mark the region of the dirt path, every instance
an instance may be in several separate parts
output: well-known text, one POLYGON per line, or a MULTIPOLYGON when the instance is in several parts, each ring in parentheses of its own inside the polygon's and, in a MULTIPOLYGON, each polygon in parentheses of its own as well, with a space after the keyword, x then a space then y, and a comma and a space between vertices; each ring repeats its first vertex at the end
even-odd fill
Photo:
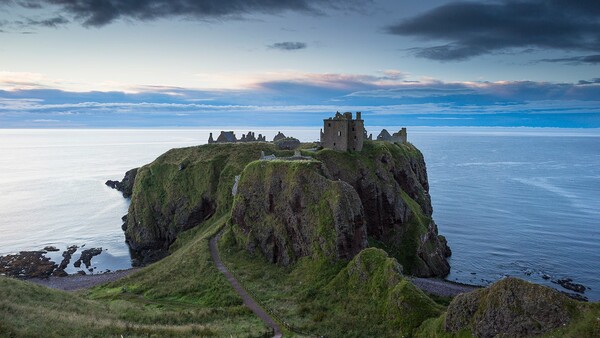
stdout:
POLYGON ((410 279, 413 284, 422 290, 428 293, 433 294, 440 296, 455 296, 461 293, 465 293, 470 292, 481 287, 456 283, 440 279, 434 278, 425 278, 411 277, 410 279))
POLYGON ((239 283, 225 266, 220 258, 217 243, 223 232, 222 229, 217 235, 210 239, 209 245, 212 258, 219 271, 223 273, 242 299, 245 305, 253 311, 263 322, 274 330, 274 337, 278 338, 282 337, 282 332, 279 326, 276 322, 253 298, 243 289, 239 283))
POLYGON ((27 279, 27 281, 42 285, 50 288, 68 291, 72 291, 89 288, 102 284, 114 281, 137 271, 137 267, 125 270, 121 270, 107 273, 91 275, 71 275, 64 277, 35 278, 27 279))

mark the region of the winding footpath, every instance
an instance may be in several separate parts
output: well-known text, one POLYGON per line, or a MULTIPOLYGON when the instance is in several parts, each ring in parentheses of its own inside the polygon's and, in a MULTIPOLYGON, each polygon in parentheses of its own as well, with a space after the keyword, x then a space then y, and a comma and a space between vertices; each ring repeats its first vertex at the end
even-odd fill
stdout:
POLYGON ((224 229, 210 239, 209 245, 212 258, 219 271, 224 274, 227 279, 242 299, 245 305, 251 310, 268 326, 274 330, 274 338, 278 338, 282 337, 282 332, 280 327, 272 317, 248 294, 223 263, 220 257, 217 244, 224 230, 224 229))

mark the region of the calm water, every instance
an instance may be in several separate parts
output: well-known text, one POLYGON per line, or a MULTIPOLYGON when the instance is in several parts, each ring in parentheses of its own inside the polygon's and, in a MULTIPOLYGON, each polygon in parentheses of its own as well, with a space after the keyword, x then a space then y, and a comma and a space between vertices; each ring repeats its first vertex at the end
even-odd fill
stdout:
MULTIPOLYGON (((409 128, 409 140, 420 148, 426 157, 435 217, 441 233, 446 236, 453 251, 449 279, 468 283, 487 284, 509 274, 555 287, 541 277, 545 273, 554 279, 568 277, 591 288, 585 293, 591 300, 600 300, 600 154, 600 130, 567 130, 476 128, 409 128)), ((126 170, 149 162, 170 148, 206 143, 209 130, 0 130, 0 255, 25 250, 36 250, 52 244, 62 250, 72 244, 108 249, 93 260, 96 270, 127 268, 130 264, 129 255, 120 226, 120 217, 126 213, 129 202, 117 192, 103 185, 107 179, 121 179, 126 170)), ((281 127, 282 131, 306 141, 318 139, 318 128, 306 130, 281 127)), ((271 138, 277 133, 277 129, 264 129, 259 131, 271 138)), ((60 252, 53 255, 59 260, 60 252)))

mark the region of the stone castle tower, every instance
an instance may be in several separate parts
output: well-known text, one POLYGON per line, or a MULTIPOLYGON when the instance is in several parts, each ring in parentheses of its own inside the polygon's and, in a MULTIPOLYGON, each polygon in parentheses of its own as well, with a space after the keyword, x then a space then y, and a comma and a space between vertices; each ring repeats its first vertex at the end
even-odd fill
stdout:
POLYGON ((356 112, 356 119, 352 119, 352 113, 346 112, 342 114, 337 112, 334 118, 324 119, 324 126, 321 131, 320 138, 321 146, 339 151, 361 151, 363 147, 364 135, 364 122, 361 118, 361 112, 356 112))

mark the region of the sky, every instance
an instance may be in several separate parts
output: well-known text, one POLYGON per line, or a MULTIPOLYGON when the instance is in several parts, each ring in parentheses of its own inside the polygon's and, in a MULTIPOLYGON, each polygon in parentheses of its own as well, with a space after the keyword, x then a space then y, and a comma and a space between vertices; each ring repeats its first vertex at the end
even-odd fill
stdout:
POLYGON ((305 0, 0 0, 0 128, 117 128, 243 126, 317 126, 337 111, 362 111, 366 125, 423 126, 472 126, 600 128, 600 0, 493 0, 487 1, 305 0))

